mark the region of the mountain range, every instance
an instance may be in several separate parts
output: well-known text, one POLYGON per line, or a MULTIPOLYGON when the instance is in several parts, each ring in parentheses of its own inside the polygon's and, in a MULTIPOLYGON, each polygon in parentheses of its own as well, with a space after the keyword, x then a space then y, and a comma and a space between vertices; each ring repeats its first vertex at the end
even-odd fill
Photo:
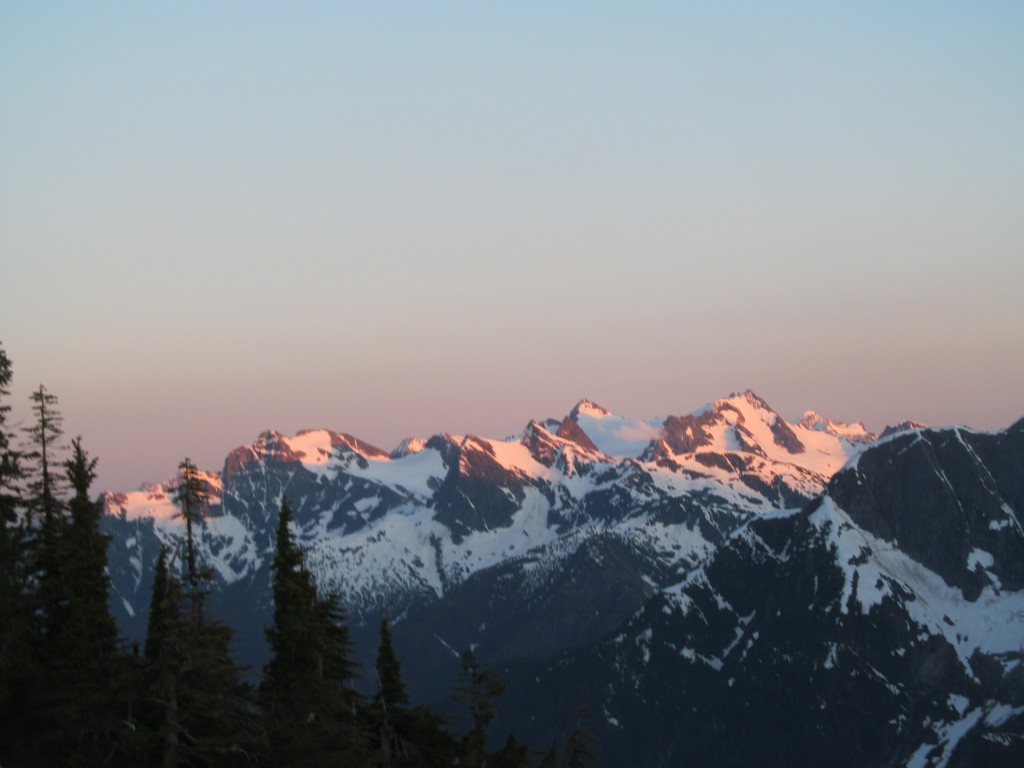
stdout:
MULTIPOLYGON (((859 424, 838 423, 810 412, 790 424, 750 390, 721 399, 687 415, 644 420, 623 418, 583 399, 564 418, 529 421, 521 435, 503 440, 445 433, 404 442, 390 453, 332 430, 264 434, 227 455, 222 471, 203 473, 211 501, 198 539, 201 557, 218 574, 212 607, 236 628, 238 657, 258 670, 268 655, 262 631, 271 614, 270 567, 279 504, 286 495, 295 511, 296 533, 321 590, 341 596, 365 670, 371 670, 376 624, 387 615, 413 698, 430 702, 447 695, 465 647, 502 672, 508 687, 498 724, 539 748, 565 738, 580 702, 586 700, 602 766, 799 764, 922 765, 1019 764, 1024 752, 1024 535, 1017 512, 1024 507, 1024 420, 1000 433, 928 428, 910 421, 875 436, 859 424)), ((184 528, 172 503, 173 480, 103 497, 114 611, 128 637, 142 638, 154 564, 160 546, 180 549, 184 528)))

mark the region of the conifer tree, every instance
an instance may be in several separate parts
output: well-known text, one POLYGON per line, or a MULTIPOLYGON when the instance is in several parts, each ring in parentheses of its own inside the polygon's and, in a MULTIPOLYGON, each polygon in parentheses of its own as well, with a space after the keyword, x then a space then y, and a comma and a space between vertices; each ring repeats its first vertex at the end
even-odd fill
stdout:
POLYGON ((585 699, 576 710, 576 724, 566 743, 566 751, 564 765, 568 768, 586 768, 596 764, 596 756, 593 744, 593 735, 585 728, 585 723, 589 718, 589 708, 585 699))
POLYGON ((13 436, 9 431, 7 419, 12 407, 3 401, 10 393, 8 388, 13 377, 11 362, 1 344, 0 347, 0 520, 10 526, 16 522, 16 511, 21 499, 19 483, 22 476, 20 452, 16 450, 13 444, 13 436))
POLYGON ((40 385, 30 396, 32 403, 31 409, 35 416, 34 424, 24 429, 31 449, 25 456, 29 461, 27 492, 28 512, 33 516, 40 516, 43 527, 61 514, 62 507, 60 498, 63 482, 57 467, 60 449, 58 442, 63 434, 63 417, 58 408, 58 398, 40 385))
POLYGON ((186 595, 181 583, 170 571, 165 548, 156 565, 145 651, 146 658, 145 721, 151 734, 148 762, 169 768, 173 766, 246 764, 254 759, 259 733, 241 670, 230 657, 231 630, 224 623, 205 615, 201 602, 197 615, 191 595, 186 595))
POLYGON ((456 741, 445 728, 443 719, 427 707, 411 707, 409 697, 401 675, 401 665, 394 649, 388 620, 385 616, 381 622, 379 643, 375 668, 379 684, 379 689, 366 713, 373 750, 373 764, 382 768, 447 768, 456 761, 458 754, 456 741))
POLYGON ((167 546, 162 546, 155 564, 144 650, 144 658, 153 662, 165 648, 165 639, 170 633, 170 626, 174 618, 177 602, 171 594, 172 584, 167 560, 169 552, 167 546))
POLYGON ((406 764, 412 750, 401 728, 404 723, 404 710, 410 702, 401 675, 401 666, 393 647, 390 629, 387 618, 383 616, 380 627, 380 638, 375 667, 379 686, 372 711, 372 717, 378 753, 378 764, 383 768, 406 764))
POLYGON ((399 711, 398 718, 401 750, 396 751, 395 756, 399 758, 397 765, 419 768, 449 768, 453 765, 458 765, 459 753, 457 741, 447 729, 445 720, 428 707, 418 706, 411 709, 399 711))
MULTIPOLYGON (((234 633, 228 625, 207 614, 205 584, 213 578, 213 570, 199 562, 196 541, 196 528, 204 519, 208 498, 207 488, 196 466, 186 457, 179 466, 179 482, 173 497, 186 524, 186 555, 185 570, 189 586, 189 616, 181 638, 177 641, 187 663, 179 668, 176 682, 177 702, 180 712, 179 753, 187 764, 213 760, 220 764, 232 760, 245 761, 253 752, 260 737, 251 701, 251 692, 243 681, 243 670, 232 660, 230 648, 234 633)), ((170 594, 176 596, 182 590, 176 579, 169 577, 170 594)))
POLYGON ((18 535, 23 579, 28 641, 30 653, 21 658, 18 710, 15 715, 20 722, 18 738, 25 755, 22 761, 46 764, 52 761, 54 744, 59 743, 66 725, 59 720, 60 687, 53 680, 51 660, 56 636, 60 631, 67 605, 65 564, 60 547, 66 535, 67 523, 63 501, 63 480, 57 470, 63 419, 57 407, 57 398, 40 385, 31 395, 34 424, 23 429, 27 445, 23 456, 24 484, 18 535))
POLYGON ((493 671, 480 664, 472 650, 468 649, 462 654, 460 671, 453 694, 455 700, 464 704, 469 710, 470 727, 461 742, 462 761, 466 766, 483 766, 487 761, 486 743, 487 729, 495 715, 494 700, 505 692, 504 685, 493 671))
POLYGON ((107 573, 107 553, 110 537, 100 531, 102 508, 98 500, 90 498, 90 488, 96 476, 97 459, 88 457, 79 437, 72 440, 72 455, 64 464, 67 478, 74 494, 68 503, 70 522, 61 546, 64 563, 63 572, 67 605, 61 630, 83 661, 92 664, 105 663, 115 656, 117 647, 117 627, 109 608, 109 594, 110 579, 107 573))
POLYGON ((106 573, 108 538, 99 532, 100 504, 88 496, 95 473, 96 459, 89 458, 77 437, 73 442, 73 455, 63 466, 75 496, 68 503, 70 522, 56 517, 42 525, 54 527, 57 535, 53 542, 57 566, 41 574, 40 588, 49 591, 47 623, 40 639, 37 684, 40 688, 41 753, 49 763, 62 762, 71 765, 98 765, 110 759, 123 735, 129 693, 122 673, 125 661, 117 651, 117 628, 108 606, 109 579, 106 573))
POLYGON ((185 623, 180 615, 181 591, 180 585, 170 573, 167 560, 169 550, 162 546, 155 568, 145 646, 146 672, 146 711, 144 719, 154 737, 147 751, 154 758, 152 762, 166 768, 176 768, 181 762, 180 734, 182 730, 179 700, 179 686, 186 660, 184 647, 185 623))
POLYGON ((96 475, 97 458, 90 458, 82 446, 81 437, 72 440, 72 456, 65 463, 65 472, 74 494, 68 503, 71 520, 65 549, 70 567, 66 570, 70 608, 68 617, 69 634, 74 635, 79 652, 94 659, 107 659, 115 655, 117 643, 117 627, 109 608, 110 577, 107 573, 107 551, 111 538, 100 531, 102 507, 98 500, 90 498, 90 489, 96 475))
POLYGON ((366 755, 356 721, 356 693, 346 684, 353 678, 354 666, 350 660, 350 642, 344 616, 335 598, 319 599, 310 572, 305 568, 303 551, 294 541, 290 527, 293 516, 288 500, 284 499, 281 506, 276 538, 277 548, 274 563, 274 623, 266 632, 273 656, 265 668, 261 699, 265 710, 271 762, 280 765, 293 765, 296 755, 303 754, 304 763, 311 766, 348 764, 355 765, 365 761, 366 755))
MULTIPOLYGON (((359 698, 352 686, 358 677, 357 670, 358 666, 352 659, 352 642, 348 627, 348 617, 341 605, 340 599, 336 594, 332 593, 317 600, 316 607, 322 649, 321 666, 323 679, 331 681, 331 685, 339 684, 343 686, 343 695, 340 699, 345 710, 354 715, 359 704, 359 698)), ((332 699, 338 698, 332 693, 332 699)))
MULTIPOLYGON (((28 546, 30 578, 34 589, 34 612, 38 625, 35 630, 44 640, 56 630, 65 597, 62 593, 62 569, 64 565, 59 548, 60 541, 66 533, 67 522, 61 497, 64 485, 63 477, 57 472, 57 460, 60 449, 58 442, 63 434, 63 416, 59 413, 57 398, 41 385, 30 396, 36 423, 24 429, 30 450, 25 454, 27 475, 25 504, 26 542, 28 546)), ((36 650, 43 650, 37 642, 36 650)))
POLYGON ((524 745, 519 744, 514 735, 510 733, 504 745, 491 756, 486 764, 488 768, 528 768, 530 756, 529 749, 524 745))
MULTIPOLYGON (((20 494, 21 455, 11 448, 12 437, 5 425, 9 406, 0 405, 0 617, 0 733, 0 763, 78 766, 108 764, 116 754, 125 716, 119 708, 129 698, 120 672, 123 660, 117 649, 117 629, 109 610, 106 559, 107 538, 99 532, 100 507, 88 498, 97 460, 89 458, 76 439, 72 459, 59 464, 62 421, 56 398, 41 386, 32 395, 35 424, 24 431, 28 436, 28 483, 20 494), (67 504, 61 498, 69 480, 75 497, 67 504)), ((11 364, 0 348, 0 395, 7 395, 11 364)))
POLYGON ((14 436, 9 430, 7 418, 12 406, 3 401, 9 394, 8 388, 13 377, 11 361, 0 345, 0 618, 0 724, 0 764, 9 764, 18 748, 19 736, 24 733, 23 718, 28 708, 26 698, 30 691, 27 675, 31 645, 31 612, 27 597, 27 578, 28 564, 25 557, 25 530, 19 523, 19 510, 22 504, 20 482, 22 476, 20 452, 14 447, 14 436))
POLYGON ((375 667, 378 676, 379 688, 377 699, 385 710, 396 709, 409 704, 409 698, 403 681, 401 677, 401 667, 400 662, 393 648, 392 637, 388 621, 385 616, 380 623, 380 639, 375 667))
POLYGON ((186 555, 187 575, 189 583, 193 622, 199 624, 203 594, 200 586, 201 582, 208 580, 210 574, 205 570, 201 570, 197 561, 194 528, 202 523, 208 498, 208 493, 195 465, 186 457, 179 465, 179 481, 172 500, 180 509, 178 516, 186 521, 186 555))
POLYGON ((182 678, 181 699, 183 710, 182 742, 188 765, 216 765, 220 766, 249 765, 255 760, 262 737, 251 688, 244 680, 245 670, 234 661, 231 654, 233 631, 224 621, 203 614, 198 629, 190 624, 186 635, 189 659, 182 678))
MULTIPOLYGON (((58 442, 63 434, 63 417, 58 409, 58 399, 41 385, 30 396, 35 422, 23 430, 28 439, 25 508, 23 535, 31 599, 34 675, 44 676, 52 655, 55 636, 60 632, 67 606, 65 561, 62 544, 67 535, 68 524, 65 505, 62 499, 65 482, 58 470, 57 461, 62 449, 58 442)), ((39 719, 32 730, 41 734, 42 738, 53 741, 48 735, 54 726, 48 704, 44 703, 32 710, 39 719)), ((51 696, 53 692, 47 682, 37 681, 36 687, 45 696, 51 696)))
POLYGON ((306 691, 315 675, 319 648, 311 641, 315 634, 316 620, 315 616, 316 592, 311 575, 304 567, 304 554, 295 544, 290 528, 292 512, 289 502, 285 498, 281 505, 276 536, 276 552, 273 565, 274 624, 265 631, 274 656, 265 669, 264 692, 267 705, 272 711, 279 701, 293 695, 292 686, 299 693, 306 691))
POLYGON ((558 762, 556 745, 552 743, 548 750, 544 755, 540 764, 539 768, 558 768, 558 762))
POLYGON ((60 547, 63 562, 63 590, 67 601, 60 628, 54 637, 52 663, 60 679, 66 702, 62 708, 67 719, 77 724, 77 732, 68 735, 75 740, 73 748, 83 761, 94 763, 110 756, 127 718, 125 710, 129 696, 124 676, 126 660, 118 651, 118 629, 109 607, 110 578, 107 574, 107 549, 110 537, 100 532, 101 504, 89 496, 98 459, 88 457, 78 437, 72 441, 72 455, 65 463, 65 472, 74 494, 68 503, 70 523, 60 547))

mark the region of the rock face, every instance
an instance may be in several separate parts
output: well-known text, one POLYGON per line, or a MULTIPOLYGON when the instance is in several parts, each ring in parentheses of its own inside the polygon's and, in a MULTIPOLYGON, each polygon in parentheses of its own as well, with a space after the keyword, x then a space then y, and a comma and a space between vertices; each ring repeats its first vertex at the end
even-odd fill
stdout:
POLYGON ((1005 460, 1008 455, 1024 456, 1024 430, 1017 426, 997 436, 976 434, 959 428, 942 431, 920 429, 899 434, 863 455, 855 467, 836 476, 829 488, 830 495, 862 529, 900 549, 938 575, 951 587, 959 588, 968 600, 975 600, 985 587, 1015 591, 1024 588, 1024 549, 1021 538, 1006 533, 1020 528, 1013 510, 1022 508, 1022 464, 1005 460), (886 467, 895 463, 901 468, 900 474, 885 471, 886 467))
POLYGON ((1014 766, 1024 762, 1024 535, 1019 511, 1024 509, 1024 423, 997 434, 979 434, 962 429, 918 430, 900 434, 866 451, 831 480, 825 493, 799 511, 770 513, 751 518, 684 579, 657 592, 607 640, 564 653, 554 661, 517 662, 504 668, 512 693, 505 712, 531 711, 531 718, 502 722, 526 740, 543 744, 563 736, 570 725, 566 716, 582 698, 588 699, 603 765, 669 766, 673 765, 1014 766))

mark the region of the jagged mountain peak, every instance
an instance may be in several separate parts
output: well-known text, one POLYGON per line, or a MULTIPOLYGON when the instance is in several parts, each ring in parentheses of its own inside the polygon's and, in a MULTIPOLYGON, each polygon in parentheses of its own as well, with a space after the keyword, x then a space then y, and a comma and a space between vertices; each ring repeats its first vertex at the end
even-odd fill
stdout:
POLYGON ((603 418, 612 416, 611 412, 590 400, 586 398, 582 398, 573 408, 568 417, 576 420, 583 415, 595 418, 603 418))
POLYGON ((389 457, 386 452, 347 433, 340 433, 326 429, 303 429, 291 437, 280 436, 280 440, 307 463, 320 464, 330 459, 338 450, 357 454, 366 458, 383 459, 389 457))
POLYGON ((893 435, 905 432, 926 428, 927 425, 913 420, 907 420, 894 425, 887 425, 879 435, 879 439, 887 438, 893 435))
POLYGON ((424 449, 428 443, 426 439, 414 437, 407 437, 400 442, 389 454, 392 459, 397 459, 406 456, 418 453, 424 449))
POLYGON ((742 391, 732 393, 726 397, 716 400, 693 412, 692 416, 699 416, 709 413, 714 413, 730 420, 743 421, 754 418, 769 424, 781 419, 778 413, 762 398, 749 388, 742 391))
POLYGON ((730 394, 726 400, 731 401, 741 400, 760 410, 764 410, 772 413, 776 413, 763 398, 756 394, 753 390, 748 388, 739 392, 730 394))
POLYGON ((858 421, 850 423, 827 418, 812 410, 807 410, 798 422, 799 426, 809 430, 824 432, 837 436, 856 443, 872 443, 879 437, 868 430, 862 422, 858 421))
POLYGON ((580 456, 591 462, 599 460, 611 461, 611 458, 601 452, 573 419, 567 417, 561 422, 550 420, 543 424, 531 419, 524 432, 520 442, 528 448, 534 459, 545 466, 549 467, 561 460, 561 467, 567 470, 573 463, 566 463, 570 455, 573 457, 580 456))
POLYGON ((255 461, 262 461, 290 463, 296 462, 306 466, 324 466, 341 454, 354 454, 366 459, 388 459, 390 454, 351 435, 326 429, 303 429, 291 437, 275 430, 267 430, 259 434, 255 441, 247 445, 240 446, 229 453, 224 466, 224 477, 229 479, 255 461))
POLYGON ((558 432, 561 436, 570 439, 585 449, 620 458, 636 458, 642 455, 651 443, 660 437, 661 419, 644 420, 622 417, 583 398, 560 424, 558 432))
POLYGON ((748 389, 713 402, 687 416, 666 418, 665 438, 668 445, 677 453, 691 452, 703 447, 713 447, 717 450, 746 452, 787 462, 792 456, 805 453, 805 445, 785 420, 760 397, 748 389))

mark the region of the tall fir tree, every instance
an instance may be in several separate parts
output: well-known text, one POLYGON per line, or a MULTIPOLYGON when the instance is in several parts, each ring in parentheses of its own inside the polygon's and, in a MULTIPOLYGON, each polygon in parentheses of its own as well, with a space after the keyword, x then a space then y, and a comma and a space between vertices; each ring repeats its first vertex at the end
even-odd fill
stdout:
POLYGON ((20 749, 21 736, 25 733, 25 716, 30 708, 30 660, 32 643, 31 628, 31 609, 28 598, 28 562, 26 557, 25 530, 21 524, 20 511, 22 506, 21 481, 22 477, 21 454, 15 447, 15 437, 7 422, 11 407, 6 401, 13 376, 12 364, 4 348, 0 345, 0 618, 0 724, 0 765, 10 764, 20 749))
POLYGON ((53 563, 39 571, 38 586, 42 609, 36 661, 38 759, 44 763, 83 766, 100 765, 112 759, 124 734, 128 694, 122 674, 123 661, 117 650, 117 629, 108 606, 109 579, 106 574, 108 538, 99 532, 100 506, 88 496, 95 473, 96 460, 88 457, 77 437, 73 442, 73 455, 63 466, 74 495, 68 503, 69 520, 62 515, 43 520, 42 527, 51 533, 41 540, 42 552, 52 552, 53 563))
POLYGON ((338 594, 332 593, 317 599, 316 608, 318 620, 318 635, 321 639, 322 650, 321 661, 321 677, 331 682, 332 686, 338 684, 342 685, 344 694, 341 699, 347 712, 354 715, 360 702, 354 687, 355 682, 358 678, 358 665, 352 658, 353 646, 348 626, 348 617, 342 606, 338 594))
MULTIPOLYGON (((99 531, 100 506, 88 497, 97 461, 89 458, 76 438, 73 457, 60 463, 62 422, 56 399, 41 386, 32 395, 34 425, 23 431, 28 435, 27 482, 21 489, 21 455, 12 449, 12 436, 5 425, 9 407, 0 404, 0 616, 0 723, 0 764, 89 766, 114 763, 125 756, 118 743, 125 730, 127 687, 122 673, 124 658, 117 650, 117 629, 108 607, 107 540, 99 531), (68 482, 75 493, 69 503, 61 498, 68 482)), ((0 395, 7 396, 11 364, 0 348, 0 395)))
POLYGON ((388 619, 383 617, 380 626, 380 638, 375 667, 379 685, 378 691, 366 713, 373 753, 373 764, 382 768, 446 768, 458 760, 457 742, 446 729, 443 719, 427 707, 412 707, 401 673, 401 664, 394 649, 388 619))
POLYGON ((568 768, 590 768, 596 764, 596 755, 593 736, 586 727, 586 722, 589 718, 589 708, 587 703, 584 699, 578 707, 575 714, 575 726, 566 743, 564 765, 568 768))
POLYGON ((34 613, 38 624, 36 630, 44 641, 36 647, 42 651, 48 636, 57 631, 66 597, 63 593, 63 561, 59 542, 66 534, 67 521, 62 496, 65 483, 63 476, 59 473, 57 460, 62 451, 59 441, 63 434, 63 417, 59 410, 57 397, 40 385, 31 395, 34 423, 24 429, 30 450, 26 454, 25 535, 29 548, 31 580, 35 593, 34 613))
POLYGON ((488 727, 495 715, 494 700, 504 694, 505 686, 494 672, 479 662, 470 648, 462 653, 461 667, 453 693, 453 699, 463 704, 469 712, 470 728, 462 738, 460 746, 462 755, 461 764, 474 767, 481 767, 487 764, 488 756, 486 748, 488 727))
POLYGON ((35 423, 24 429, 30 450, 24 456, 28 460, 27 509, 31 518, 38 520, 45 532, 46 524, 62 514, 62 508, 60 498, 63 487, 63 479, 60 472, 62 447, 59 442, 63 434, 63 417, 58 408, 58 398, 41 385, 30 396, 35 423))
POLYGON ((82 446, 81 437, 72 440, 72 455, 65 463, 65 472, 74 496, 68 502, 70 521, 65 549, 70 564, 66 571, 70 609, 67 616, 66 633, 74 637, 79 653, 94 660, 109 659, 116 654, 118 636, 117 627, 109 607, 110 578, 107 572, 107 552, 111 537, 101 532, 102 505, 98 499, 91 498, 90 490, 96 475, 97 458, 90 458, 82 446))
POLYGON ((246 765, 256 759, 260 736, 248 689, 243 680, 243 671, 230 657, 231 630, 221 622, 200 612, 198 624, 194 622, 191 601, 182 584, 171 572, 167 549, 163 548, 156 564, 145 648, 145 680, 143 725, 149 735, 146 763, 164 767, 215 765, 219 766, 246 765))
POLYGON ((311 766, 361 765, 366 763, 367 755, 357 723, 357 696, 348 684, 354 676, 354 665, 350 659, 350 642, 345 618, 335 598, 319 598, 311 574, 305 566, 303 550, 296 544, 291 531, 292 511, 287 499, 282 499, 276 537, 277 549, 273 565, 274 622, 265 632, 273 655, 266 667, 260 693, 265 714, 271 764, 292 765, 296 755, 303 754, 304 763, 311 766))
POLYGON ((55 745, 60 742, 67 724, 60 721, 61 686, 52 673, 53 650, 63 623, 68 603, 64 554, 61 550, 68 526, 63 498, 64 482, 58 461, 63 449, 60 443, 63 418, 58 408, 58 399, 41 385, 30 396, 34 420, 31 426, 23 428, 27 450, 23 453, 24 491, 19 534, 29 621, 30 655, 23 660, 21 704, 17 715, 21 721, 19 738, 24 754, 22 761, 32 764, 46 764, 52 761, 55 745))
POLYGON ((384 710, 397 710, 409 704, 409 699, 404 682, 401 676, 401 665, 394 648, 388 619, 383 616, 380 626, 380 638, 375 666, 379 687, 376 699, 384 710))
POLYGON ((557 746, 553 743, 545 753, 539 765, 539 768, 558 768, 557 746))
POLYGON ((201 606, 204 595, 201 584, 209 579, 210 574, 198 564, 194 530, 203 522, 208 501, 208 491, 195 465, 186 457, 179 465, 179 480, 172 499, 179 508, 178 516, 184 519, 186 524, 186 562, 192 612, 194 623, 198 624, 202 610, 201 606))
POLYGON ((378 690, 370 712, 371 736, 374 741, 376 764, 383 768, 405 765, 411 760, 412 749, 405 731, 406 720, 405 715, 409 700, 401 674, 401 665, 393 646, 388 618, 383 617, 380 626, 380 638, 375 667, 378 683, 378 690))
POLYGON ((183 595, 180 583, 169 571, 167 548, 162 546, 155 567, 145 645, 145 685, 143 722, 152 736, 146 750, 153 765, 159 765, 163 768, 176 768, 181 762, 181 709, 179 701, 180 682, 187 659, 187 650, 184 645, 186 623, 180 612, 183 595))
POLYGON ((244 763, 255 755, 261 737, 249 687, 244 682, 244 671, 231 659, 232 630, 223 622, 209 615, 206 606, 207 585, 214 572, 200 562, 197 544, 198 528, 203 522, 208 501, 207 486, 194 464, 186 457, 179 466, 179 480, 173 498, 186 525, 184 573, 188 583, 188 592, 173 574, 164 551, 158 561, 146 645, 148 722, 159 734, 154 760, 164 766, 244 763))
POLYGON ((530 752, 527 746, 519 743, 513 734, 509 734, 504 745, 492 754, 486 764, 487 768, 527 768, 530 764, 530 752))
POLYGON ((31 395, 34 423, 24 429, 30 449, 24 456, 27 460, 25 510, 25 530, 33 604, 36 662, 40 666, 47 665, 51 656, 51 646, 54 636, 61 631, 68 603, 66 568, 62 543, 69 531, 63 494, 67 482, 59 470, 58 458, 64 451, 59 442, 63 434, 63 417, 59 410, 57 397, 40 385, 31 395))
POLYGON ((68 764, 98 765, 110 759, 124 739, 126 728, 130 728, 128 706, 130 696, 126 676, 127 659, 118 651, 118 629, 109 608, 109 577, 107 573, 107 549, 110 538, 100 532, 101 504, 90 496, 97 460, 88 456, 79 437, 72 440, 72 454, 63 466, 73 494, 68 503, 70 522, 64 529, 58 548, 62 563, 61 571, 63 603, 60 618, 50 637, 48 670, 55 683, 57 716, 64 745, 61 753, 68 764))
POLYGON ((21 454, 14 446, 14 435, 10 432, 7 420, 12 407, 4 401, 10 394, 9 387, 13 377, 12 363, 0 343, 0 521, 8 525, 13 525, 17 520, 17 509, 21 502, 20 481, 22 477, 21 462, 21 454))

